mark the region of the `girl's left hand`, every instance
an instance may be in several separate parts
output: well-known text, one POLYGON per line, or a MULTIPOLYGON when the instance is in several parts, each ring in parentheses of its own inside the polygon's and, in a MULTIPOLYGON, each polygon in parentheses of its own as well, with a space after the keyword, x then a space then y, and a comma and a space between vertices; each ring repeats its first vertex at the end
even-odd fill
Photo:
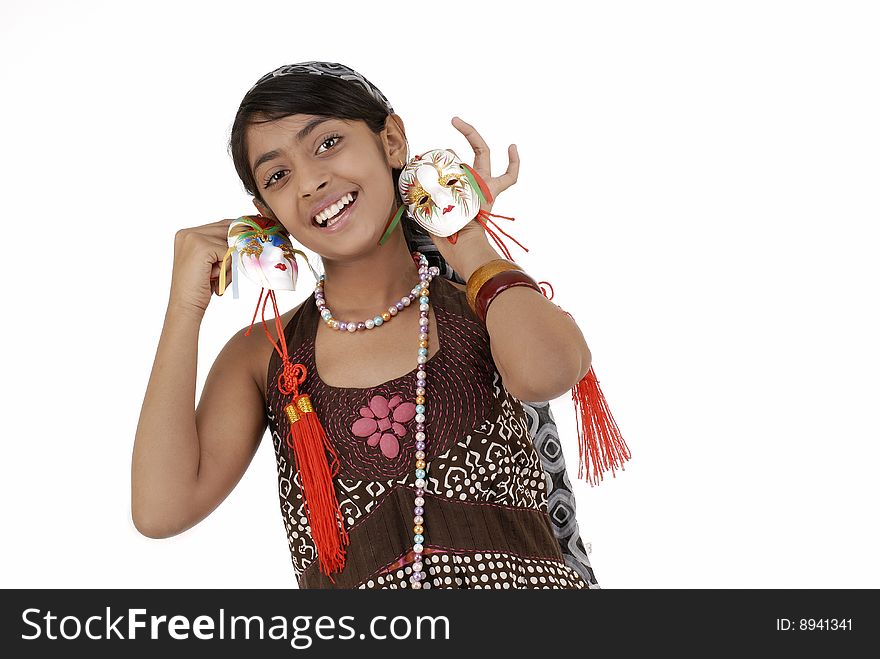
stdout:
MULTIPOLYGON (((509 163, 506 172, 499 177, 491 177, 490 151, 488 146, 482 137, 474 127, 456 116, 452 120, 453 126, 461 132, 468 141, 475 154, 473 168, 483 179, 489 188, 493 198, 497 198, 498 194, 508 188, 516 182, 520 163, 518 152, 515 144, 511 144, 508 148, 509 163)), ((492 203, 488 203, 482 206, 486 211, 491 211, 492 203)))
MULTIPOLYGON (((483 179, 491 192, 493 199, 516 182, 520 163, 518 152, 515 144, 511 144, 508 148, 509 163, 506 171, 499 177, 491 177, 490 150, 485 141, 475 128, 456 116, 452 120, 452 125, 465 136, 474 152, 473 168, 483 179)), ((478 221, 472 220, 452 236, 447 237, 431 236, 434 242, 443 257, 455 268, 457 257, 474 245, 482 246, 489 243, 484 228, 478 221), (450 238, 455 239, 455 244, 451 243, 450 238)), ((491 211, 493 203, 488 202, 480 206, 486 211, 491 211)))

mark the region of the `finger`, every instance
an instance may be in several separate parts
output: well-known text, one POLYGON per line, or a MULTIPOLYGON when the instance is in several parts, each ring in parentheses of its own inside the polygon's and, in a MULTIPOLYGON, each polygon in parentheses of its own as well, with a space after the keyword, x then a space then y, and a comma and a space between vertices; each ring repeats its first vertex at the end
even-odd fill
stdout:
POLYGON ((200 237, 212 245, 219 246, 226 243, 228 239, 228 231, 222 229, 217 227, 207 228, 199 233, 200 237))
POLYGON ((234 220, 221 220, 220 222, 212 223, 199 228, 199 232, 203 235, 221 242, 226 242, 231 224, 234 220))
POLYGON ((504 174, 492 180, 493 187, 499 192, 505 190, 515 183, 518 177, 520 162, 518 151, 515 144, 511 144, 508 150, 509 163, 507 169, 504 174))
POLYGON ((198 243, 194 243, 194 248, 201 256, 205 263, 209 263, 218 267, 230 249, 225 238, 226 237, 216 236, 198 235, 198 243))
POLYGON ((474 127, 456 116, 452 121, 453 125, 465 136, 474 152, 475 156, 474 161, 473 168, 486 178, 491 177, 490 149, 482 137, 474 127))
POLYGON ((222 219, 215 222, 204 225, 206 227, 211 227, 228 228, 231 223, 235 222, 238 218, 231 219, 227 218, 228 219, 222 219))

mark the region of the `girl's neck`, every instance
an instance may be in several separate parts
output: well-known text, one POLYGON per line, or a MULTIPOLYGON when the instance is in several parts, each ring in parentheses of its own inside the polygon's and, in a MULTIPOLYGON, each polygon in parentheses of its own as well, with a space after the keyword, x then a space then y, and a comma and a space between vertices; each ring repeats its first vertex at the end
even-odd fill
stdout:
POLYGON ((382 313, 389 306, 409 294, 413 287, 418 281, 418 266, 414 263, 401 229, 398 225, 386 243, 359 257, 349 258, 343 261, 322 259, 325 273, 324 291, 327 304, 337 319, 345 321, 362 320, 382 313))

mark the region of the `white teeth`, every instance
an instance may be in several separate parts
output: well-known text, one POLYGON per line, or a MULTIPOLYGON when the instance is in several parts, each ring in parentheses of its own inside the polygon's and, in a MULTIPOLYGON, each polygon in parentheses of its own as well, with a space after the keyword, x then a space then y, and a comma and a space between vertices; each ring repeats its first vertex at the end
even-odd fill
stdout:
POLYGON ((315 216, 315 220, 320 226, 325 226, 328 219, 336 215, 340 210, 354 199, 352 193, 348 193, 338 201, 315 216))

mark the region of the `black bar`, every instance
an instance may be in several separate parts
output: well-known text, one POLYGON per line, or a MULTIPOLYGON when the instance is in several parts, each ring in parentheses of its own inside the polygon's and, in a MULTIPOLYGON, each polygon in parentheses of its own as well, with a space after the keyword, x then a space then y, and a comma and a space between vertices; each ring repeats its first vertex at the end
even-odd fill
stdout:
POLYGON ((530 653, 545 656, 575 653, 582 657, 598 651, 700 653, 701 657, 722 653, 778 650, 840 652, 863 647, 878 636, 878 590, 798 590, 724 589, 547 591, 533 590, 465 592, 452 590, 405 591, 243 590, 199 590, 19 589, 2 591, 0 622, 2 647, 7 656, 69 656, 82 650, 90 657, 118 657, 120 652, 162 653, 160 657, 191 656, 195 650, 216 650, 223 643, 254 656, 338 656, 341 651, 377 653, 390 657, 472 656, 475 651, 530 653), (427 621, 417 617, 435 617, 433 631, 427 621), (370 623, 374 632, 387 638, 372 638, 370 623))

